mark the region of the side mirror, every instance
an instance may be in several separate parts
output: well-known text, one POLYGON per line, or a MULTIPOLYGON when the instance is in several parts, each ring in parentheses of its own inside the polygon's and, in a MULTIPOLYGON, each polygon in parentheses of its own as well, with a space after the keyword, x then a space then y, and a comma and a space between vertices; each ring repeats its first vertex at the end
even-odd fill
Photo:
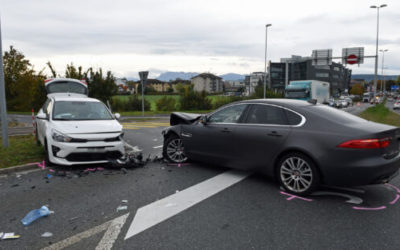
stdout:
POLYGON ((119 113, 115 113, 114 115, 115 119, 119 120, 121 116, 119 113))
POLYGON ((35 117, 38 119, 47 119, 47 115, 44 113, 40 113, 35 117))
POLYGON ((208 119, 207 115, 203 115, 205 116, 201 116, 199 122, 203 124, 203 125, 207 125, 207 119, 208 119))

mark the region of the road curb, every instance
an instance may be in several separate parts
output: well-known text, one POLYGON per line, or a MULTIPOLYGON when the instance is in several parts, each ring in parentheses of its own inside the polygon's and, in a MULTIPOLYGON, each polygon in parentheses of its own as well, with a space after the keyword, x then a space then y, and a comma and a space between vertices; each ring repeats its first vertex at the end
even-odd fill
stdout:
POLYGON ((6 168, 2 169, 0 169, 0 175, 5 175, 13 173, 22 172, 20 171, 25 171, 38 168, 36 164, 34 164, 30 163, 30 164, 19 165, 6 168))

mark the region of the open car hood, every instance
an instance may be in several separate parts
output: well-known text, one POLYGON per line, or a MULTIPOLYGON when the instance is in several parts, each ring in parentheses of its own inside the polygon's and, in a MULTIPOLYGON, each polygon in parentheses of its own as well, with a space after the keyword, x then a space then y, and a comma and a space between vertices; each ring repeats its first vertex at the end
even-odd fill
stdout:
POLYGON ((197 114, 178 112, 172 112, 170 118, 170 125, 172 126, 180 124, 191 124, 198 120, 202 115, 203 114, 197 114))

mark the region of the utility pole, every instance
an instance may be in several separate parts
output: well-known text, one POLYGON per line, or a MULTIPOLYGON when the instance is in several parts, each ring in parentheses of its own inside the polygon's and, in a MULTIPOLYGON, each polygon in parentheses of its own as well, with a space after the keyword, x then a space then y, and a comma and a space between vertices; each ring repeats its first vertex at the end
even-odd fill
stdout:
POLYGON ((268 27, 272 26, 272 24, 268 24, 266 25, 266 29, 265 46, 265 61, 264 78, 264 88, 263 97, 265 100, 266 96, 266 85, 267 69, 267 35, 268 27))
POLYGON ((9 146, 8 135, 8 130, 7 111, 6 105, 5 86, 4 78, 3 57, 2 45, 1 24, 1 19, 0 21, 0 109, 1 115, 2 133, 2 137, 3 147, 7 148, 9 146))

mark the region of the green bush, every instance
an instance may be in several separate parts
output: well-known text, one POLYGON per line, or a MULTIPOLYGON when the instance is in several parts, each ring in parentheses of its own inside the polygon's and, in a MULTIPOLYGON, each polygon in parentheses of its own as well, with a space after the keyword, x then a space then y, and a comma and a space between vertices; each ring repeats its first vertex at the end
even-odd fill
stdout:
POLYGON ((176 109, 176 102, 174 98, 166 96, 164 96, 156 102, 156 106, 158 111, 172 111, 176 109))
POLYGON ((207 93, 204 91, 200 92, 196 92, 191 88, 185 88, 184 92, 180 95, 179 102, 181 111, 182 110, 208 110, 212 109, 212 104, 211 99, 207 97, 207 93))
POLYGON ((127 105, 127 101, 122 100, 124 99, 116 98, 112 98, 110 103, 113 112, 123 112, 128 110, 126 110, 127 105))
MULTIPOLYGON (((130 95, 127 102, 127 110, 125 111, 138 111, 142 110, 142 100, 140 97, 139 99, 137 95, 130 95)), ((145 99, 144 102, 144 110, 146 111, 150 111, 151 109, 151 105, 149 101, 145 99)))
POLYGON ((244 97, 236 96, 230 96, 228 97, 218 98, 218 99, 214 101, 214 103, 213 108, 216 109, 222 106, 233 102, 240 101, 245 99, 244 97))

